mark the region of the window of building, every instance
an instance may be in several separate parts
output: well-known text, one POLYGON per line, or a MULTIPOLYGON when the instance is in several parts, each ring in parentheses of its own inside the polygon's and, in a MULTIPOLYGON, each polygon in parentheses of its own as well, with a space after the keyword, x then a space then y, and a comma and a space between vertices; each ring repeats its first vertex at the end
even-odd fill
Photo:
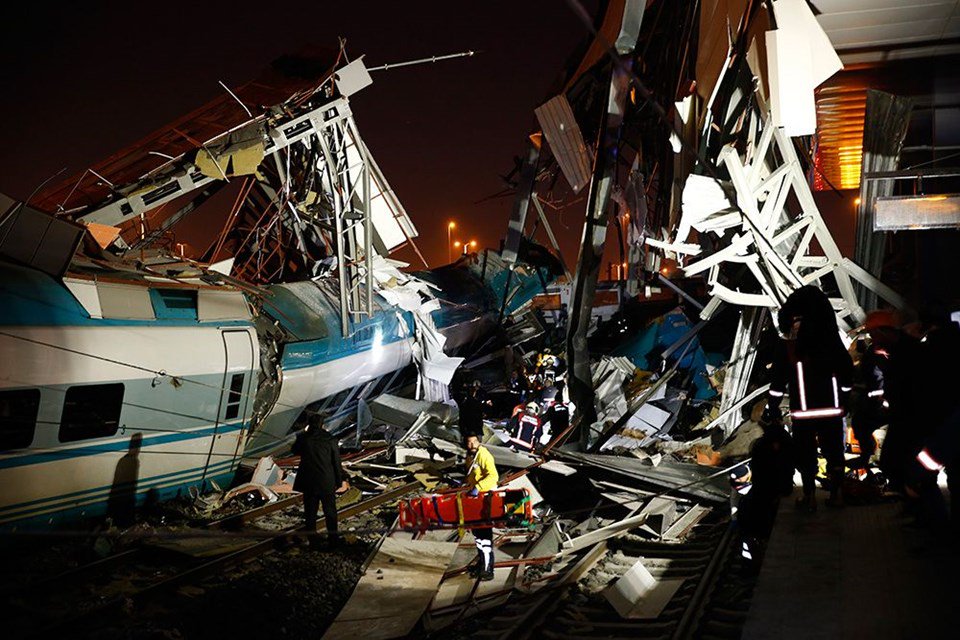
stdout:
POLYGON ((35 430, 41 394, 39 389, 17 389, 19 390, 0 391, 0 451, 28 447, 32 442, 35 430))
POLYGON ((124 385, 120 383, 88 385, 70 387, 66 392, 59 433, 60 443, 114 435, 118 431, 124 393, 124 385))
POLYGON ((225 413, 225 420, 233 420, 239 416, 242 399, 242 393, 245 374, 241 373, 232 375, 225 413))

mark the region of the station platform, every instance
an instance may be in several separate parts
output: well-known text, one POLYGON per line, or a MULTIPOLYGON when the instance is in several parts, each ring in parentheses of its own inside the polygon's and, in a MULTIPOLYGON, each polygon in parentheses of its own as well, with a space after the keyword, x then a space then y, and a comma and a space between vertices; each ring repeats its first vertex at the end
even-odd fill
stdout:
POLYGON ((742 637, 746 640, 822 639, 956 637, 960 603, 957 599, 960 571, 960 537, 937 535, 927 529, 911 527, 899 501, 829 510, 823 503, 827 494, 818 490, 819 509, 815 514, 796 510, 793 498, 782 499, 742 637))

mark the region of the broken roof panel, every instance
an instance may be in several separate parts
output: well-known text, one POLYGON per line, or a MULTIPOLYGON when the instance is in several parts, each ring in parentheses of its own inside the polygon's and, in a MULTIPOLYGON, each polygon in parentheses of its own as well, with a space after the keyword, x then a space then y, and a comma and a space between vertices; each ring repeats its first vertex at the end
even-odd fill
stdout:
POLYGON ((169 159, 178 157, 200 146, 205 142, 254 120, 260 120, 270 110, 282 112, 308 98, 332 75, 337 59, 336 51, 318 48, 278 58, 254 80, 231 90, 237 100, 227 92, 192 112, 157 130, 135 143, 81 173, 40 191, 32 200, 37 207, 50 213, 96 205, 110 197, 114 186, 133 183, 167 163, 169 159), (256 114, 252 117, 244 107, 256 114))
POLYGON ((557 456, 567 460, 583 463, 601 468, 663 488, 680 495, 687 495, 715 502, 723 502, 729 499, 729 488, 724 477, 714 477, 717 471, 711 467, 678 462, 665 458, 655 468, 642 460, 630 457, 619 457, 606 454, 589 454, 564 451, 558 451, 557 456))

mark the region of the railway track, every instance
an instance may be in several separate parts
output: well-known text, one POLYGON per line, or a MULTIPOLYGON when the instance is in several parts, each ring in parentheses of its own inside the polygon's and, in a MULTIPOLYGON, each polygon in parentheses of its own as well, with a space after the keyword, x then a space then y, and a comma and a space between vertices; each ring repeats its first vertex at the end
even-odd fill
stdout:
MULTIPOLYGON (((236 549, 210 558, 181 557, 177 554, 159 553, 145 547, 136 547, 47 578, 24 584, 4 595, 5 620, 13 637, 45 637, 72 629, 121 610, 129 610, 148 600, 188 584, 192 584, 290 544, 290 536, 303 535, 299 525, 272 531, 255 527, 258 520, 272 513, 295 506, 301 502, 299 495, 205 524, 202 528, 211 531, 224 530, 224 535, 237 539, 236 549)), ((419 481, 404 484, 342 509, 337 513, 342 522, 421 489, 419 481)), ((318 531, 324 526, 321 520, 318 531)))
POLYGON ((494 640, 519 640, 542 637, 557 640, 601 638, 659 638, 677 640, 709 638, 722 639, 739 637, 749 604, 750 586, 741 578, 735 534, 727 519, 696 526, 688 540, 681 543, 667 543, 645 540, 635 536, 610 541, 593 566, 576 584, 560 584, 546 588, 530 596, 513 599, 497 611, 479 615, 478 619, 447 635, 494 640), (646 567, 656 579, 683 579, 682 585, 655 619, 622 619, 601 594, 602 589, 641 558, 646 567))

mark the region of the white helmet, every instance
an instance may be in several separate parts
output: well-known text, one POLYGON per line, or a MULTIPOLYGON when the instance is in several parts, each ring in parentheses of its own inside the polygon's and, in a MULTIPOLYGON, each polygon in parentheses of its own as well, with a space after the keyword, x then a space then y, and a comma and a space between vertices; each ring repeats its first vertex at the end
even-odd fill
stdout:
POLYGON ((533 415, 539 415, 540 411, 540 406, 535 402, 529 402, 526 406, 526 411, 533 415))

